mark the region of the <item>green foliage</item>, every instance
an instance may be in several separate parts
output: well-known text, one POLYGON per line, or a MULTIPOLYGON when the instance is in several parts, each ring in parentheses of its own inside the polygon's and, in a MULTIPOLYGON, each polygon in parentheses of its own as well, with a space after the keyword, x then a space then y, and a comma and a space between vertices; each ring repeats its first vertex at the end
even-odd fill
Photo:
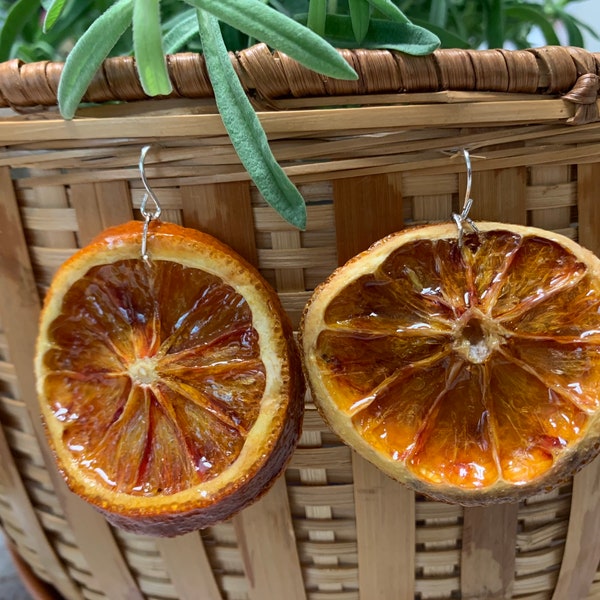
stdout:
POLYGON ((134 9, 134 0, 119 0, 95 20, 79 40, 67 57, 58 89, 58 99, 62 114, 67 118, 72 118, 81 99, 102 62, 124 33, 131 23, 134 9))
POLYGON ((161 28, 159 0, 134 0, 133 11, 133 35, 134 53, 136 57, 136 65, 144 92, 151 96, 171 94, 172 88, 167 69, 163 44, 163 36, 161 28))
POLYGON ((461 48, 500 47, 527 47, 529 37, 534 29, 541 31, 547 44, 560 44, 557 28, 565 32, 565 43, 582 47, 584 31, 595 35, 592 29, 569 14, 567 5, 578 0, 18 0, 0 0, 0 60, 18 57, 24 60, 66 60, 58 92, 60 109, 65 118, 72 118, 92 78, 104 59, 111 55, 134 54, 142 86, 148 95, 169 95, 171 88, 164 54, 187 50, 204 52, 218 107, 238 155, 263 195, 282 216, 299 228, 304 228, 305 208, 301 197, 274 159, 259 121, 246 97, 227 56, 227 50, 240 50, 257 41, 262 41, 294 58, 307 67, 330 77, 353 79, 357 75, 333 47, 389 48, 417 55, 428 54, 440 46, 461 48))
POLYGON ((409 14, 413 23, 420 25, 439 35, 443 47, 488 48, 503 47, 526 48, 531 46, 529 39, 534 29, 540 32, 546 45, 558 45, 562 43, 575 46, 583 47, 583 33, 587 32, 598 39, 596 32, 590 26, 569 15, 568 6, 580 0, 399 0, 398 4, 405 14, 409 14), (559 38, 558 31, 567 33, 563 39, 559 38))

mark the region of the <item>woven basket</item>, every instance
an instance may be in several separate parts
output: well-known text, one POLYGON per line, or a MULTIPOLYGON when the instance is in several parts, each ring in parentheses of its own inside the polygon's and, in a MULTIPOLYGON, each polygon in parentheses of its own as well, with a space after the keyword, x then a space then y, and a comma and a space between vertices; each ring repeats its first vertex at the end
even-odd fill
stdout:
POLYGON ((534 225, 563 233, 600 254, 600 204, 595 200, 600 173, 600 127, 597 98, 600 57, 574 48, 545 48, 527 51, 439 51, 430 57, 415 58, 385 51, 348 51, 344 54, 362 76, 357 83, 324 79, 260 44, 231 58, 260 115, 276 155, 305 196, 309 226, 303 233, 287 225, 259 196, 230 146, 215 108, 202 57, 188 54, 168 58, 175 94, 166 100, 145 99, 130 59, 109 59, 91 87, 86 100, 102 104, 83 108, 74 122, 63 122, 53 107, 61 65, 48 63, 27 65, 14 61, 0 65, 0 98, 5 106, 0 125, 0 522, 21 556, 37 576, 69 600, 335 600, 484 599, 571 600, 600 598, 600 460, 589 465, 565 486, 549 494, 490 508, 465 508, 428 501, 391 480, 351 452, 322 422, 308 398, 302 438, 285 474, 263 499, 226 523, 172 540, 140 537, 112 529, 99 514, 67 490, 49 455, 37 410, 31 363, 41 299, 57 266, 104 227, 138 217, 143 192, 136 165, 142 144, 157 143, 147 160, 147 174, 162 203, 164 219, 211 232, 256 264, 279 293, 295 324, 313 288, 337 266, 381 236, 412 223, 448 219, 464 198, 465 166, 456 149, 469 148, 474 168, 472 217, 534 225), (108 103, 114 99, 140 102, 108 103))

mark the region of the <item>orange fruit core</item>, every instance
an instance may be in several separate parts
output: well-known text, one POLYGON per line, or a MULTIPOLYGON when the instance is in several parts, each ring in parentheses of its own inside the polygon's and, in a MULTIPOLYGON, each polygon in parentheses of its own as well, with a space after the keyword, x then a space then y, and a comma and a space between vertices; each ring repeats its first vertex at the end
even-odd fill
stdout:
POLYGON ((36 361, 40 402, 49 438, 70 488, 115 518, 116 524, 146 533, 171 535, 223 520, 261 494, 285 465, 299 434, 303 388, 290 326, 275 293, 249 264, 212 237, 171 224, 153 223, 149 240, 151 261, 140 258, 141 223, 132 223, 110 230, 63 265, 53 281, 42 314, 36 361), (182 525, 172 520, 173 515, 186 515, 182 525))
POLYGON ((468 235, 459 249, 454 225, 414 228, 386 238, 342 267, 316 291, 304 315, 302 335, 306 366, 315 401, 329 423, 349 444, 389 474, 436 498, 465 503, 512 499, 559 482, 593 453, 598 437, 600 366, 600 260, 568 239, 535 229, 482 223, 480 233, 468 235))

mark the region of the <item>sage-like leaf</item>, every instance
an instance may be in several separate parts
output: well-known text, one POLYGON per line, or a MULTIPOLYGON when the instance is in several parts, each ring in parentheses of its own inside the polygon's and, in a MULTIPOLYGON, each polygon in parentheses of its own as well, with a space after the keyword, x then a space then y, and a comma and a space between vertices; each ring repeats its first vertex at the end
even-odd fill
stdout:
POLYGON ((131 25, 133 13, 133 0, 119 0, 106 11, 91 25, 77 42, 66 60, 60 80, 57 94, 60 110, 64 118, 71 119, 74 115, 78 106, 94 76, 105 59, 127 29, 131 25))
POLYGON ((207 69, 213 88, 218 109, 233 146, 243 165, 252 178, 263 197, 284 219, 300 229, 304 229, 306 225, 306 210, 304 201, 297 189, 285 174, 271 152, 266 135, 254 110, 248 99, 233 67, 221 34, 218 20, 207 12, 198 10, 198 20, 201 40, 207 69))
POLYGON ((410 23, 410 21, 398 7, 390 0, 368 0, 369 3, 384 16, 393 21, 400 23, 410 23))
POLYGON ((40 4, 39 0, 17 0, 10 9, 6 16, 6 19, 2 26, 0 33, 0 62, 11 59, 11 49, 21 31, 29 23, 39 15, 40 11, 40 4))
POLYGON ((358 75, 336 50, 321 37, 295 21, 258 0, 184 0, 189 4, 207 12, 252 37, 262 41, 270 46, 283 52, 308 68, 331 77, 342 79, 357 79, 358 75))
MULTIPOLYGON (((361 47, 369 49, 390 49, 417 56, 430 54, 440 46, 440 40, 436 35, 424 28, 411 23, 407 24, 372 18, 367 34, 361 42, 361 47)), ((342 15, 329 15, 325 35, 328 40, 337 47, 350 48, 355 47, 351 21, 349 17, 342 15)))
POLYGON ((468 49, 472 47, 469 41, 454 33, 429 22, 418 19, 412 19, 413 24, 421 27, 429 31, 439 38, 441 47, 459 49, 468 49))
POLYGON ((166 54, 172 54, 177 52, 187 44, 189 40, 198 34, 198 22, 195 9, 191 8, 179 14, 170 21, 165 24, 166 33, 164 34, 163 41, 164 50, 166 54))
POLYGON ((362 42, 366 35, 369 27, 371 12, 371 7, 368 0, 348 0, 349 6, 349 13, 352 25, 354 36, 358 44, 362 42))
POLYGON ((51 29, 57 20, 60 16, 67 1, 68 0, 53 0, 46 12, 43 24, 43 32, 45 33, 51 29))
POLYGON ((167 69, 163 47, 160 17, 160 9, 159 0, 134 0, 133 19, 133 40, 136 66, 144 92, 151 96, 171 94, 172 88, 167 69))

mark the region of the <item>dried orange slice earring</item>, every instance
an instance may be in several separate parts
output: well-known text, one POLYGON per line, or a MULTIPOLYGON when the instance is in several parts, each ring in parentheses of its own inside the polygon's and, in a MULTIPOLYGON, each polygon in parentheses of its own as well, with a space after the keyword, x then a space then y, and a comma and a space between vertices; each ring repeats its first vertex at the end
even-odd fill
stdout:
POLYGON ((600 259, 568 238, 539 229, 495 223, 477 223, 478 233, 464 233, 452 223, 403 230, 380 241, 344 265, 316 289, 305 310, 300 330, 305 369, 315 403, 333 430, 355 450, 392 477, 435 499, 468 505, 512 501, 550 488, 562 482, 597 453, 600 440, 600 259))
POLYGON ((48 436, 61 470, 72 490, 102 511, 113 524, 138 533, 171 536, 210 525, 227 518, 260 496, 285 466, 299 435, 303 406, 303 382, 292 330, 276 294, 255 270, 228 247, 208 235, 176 225, 153 221, 148 235, 150 259, 140 257, 144 223, 134 221, 108 230, 72 257, 58 270, 45 300, 37 345, 36 368, 40 405, 48 436))

